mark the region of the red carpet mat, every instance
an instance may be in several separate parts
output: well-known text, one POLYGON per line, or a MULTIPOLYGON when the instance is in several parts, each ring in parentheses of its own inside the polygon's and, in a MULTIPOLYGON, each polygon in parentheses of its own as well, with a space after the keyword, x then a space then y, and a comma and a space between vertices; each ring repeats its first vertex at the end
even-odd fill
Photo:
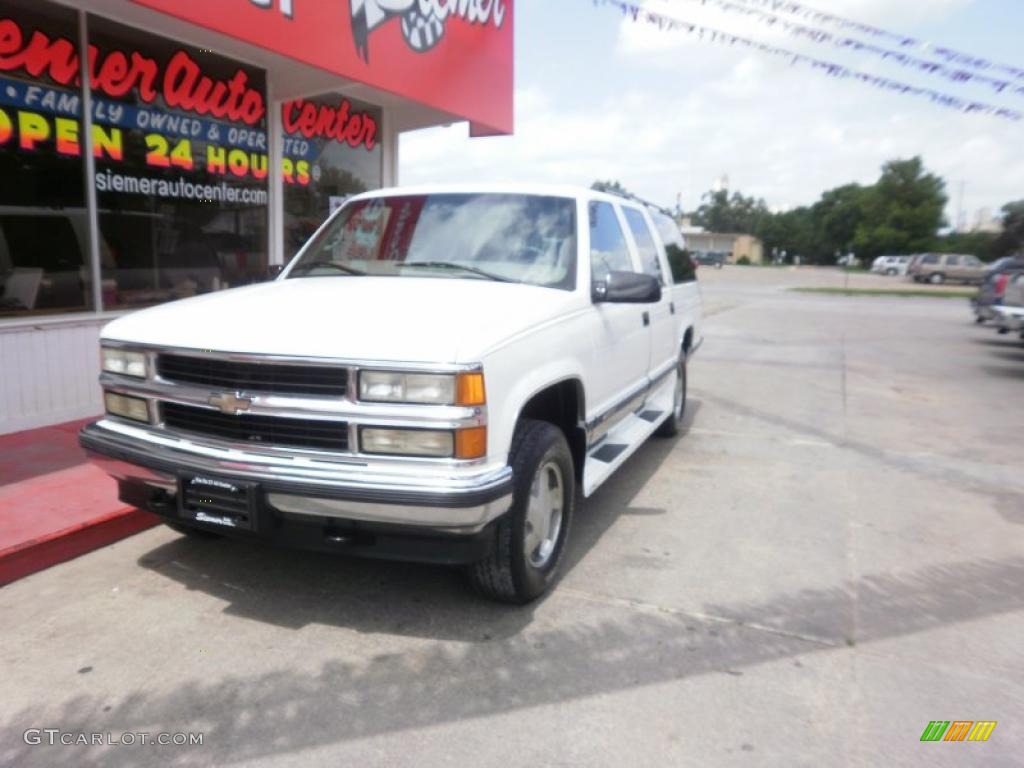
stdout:
POLYGON ((116 482, 89 463, 77 442, 78 429, 93 418, 0 436, 0 585, 7 583, 113 542, 156 524, 159 520, 151 514, 126 507, 118 500, 116 482))

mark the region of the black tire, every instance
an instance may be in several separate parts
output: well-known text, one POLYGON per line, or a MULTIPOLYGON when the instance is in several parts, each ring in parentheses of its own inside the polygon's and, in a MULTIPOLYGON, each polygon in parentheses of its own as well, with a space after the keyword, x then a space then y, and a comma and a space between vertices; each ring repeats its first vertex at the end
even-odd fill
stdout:
POLYGON ((677 371, 682 384, 681 403, 677 404, 674 399, 674 406, 673 410, 657 429, 654 434, 659 437, 667 438, 674 437, 679 434, 685 417, 687 396, 687 370, 686 359, 685 355, 680 358, 677 371))
POLYGON ((896 276, 897 274, 897 270, 892 268, 890 268, 886 270, 885 274, 888 276, 896 276))
POLYGON ((944 283, 946 279, 944 274, 936 272, 929 275, 928 280, 929 283, 938 285, 944 283))
POLYGON ((193 538, 209 540, 222 538, 222 535, 214 532, 170 521, 164 520, 162 522, 168 527, 176 532, 193 538))
POLYGON ((575 501, 575 478, 573 458, 565 437, 561 430, 548 422, 525 419, 517 425, 510 454, 510 465, 513 471, 513 500, 511 509, 499 522, 495 530, 490 553, 482 560, 469 566, 468 572, 471 583, 481 595, 496 601, 514 604, 526 604, 544 594, 555 580, 571 525, 575 501), (554 547, 541 567, 534 566, 526 549, 527 514, 534 481, 543 469, 546 476, 552 463, 561 471, 562 502, 560 526, 554 537, 554 547))

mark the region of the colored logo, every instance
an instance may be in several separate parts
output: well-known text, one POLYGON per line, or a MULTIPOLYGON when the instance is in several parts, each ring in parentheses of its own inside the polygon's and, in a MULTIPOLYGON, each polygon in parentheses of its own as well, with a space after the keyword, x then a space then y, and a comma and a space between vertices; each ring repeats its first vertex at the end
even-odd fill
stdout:
POLYGON ((369 61, 369 34, 393 18, 399 18, 404 39, 410 48, 417 53, 425 53, 434 47, 443 38, 448 16, 458 16, 470 23, 484 25, 491 23, 498 29, 503 25, 506 11, 504 0, 461 0, 457 3, 453 0, 350 0, 353 36, 358 54, 365 61, 369 61))
POLYGON ((930 721, 921 737, 920 741, 988 741, 998 721, 930 721))
POLYGON ((229 393, 212 394, 208 400, 209 405, 219 409, 223 413, 229 415, 236 415, 241 412, 249 409, 252 403, 252 398, 240 392, 234 393, 229 393))

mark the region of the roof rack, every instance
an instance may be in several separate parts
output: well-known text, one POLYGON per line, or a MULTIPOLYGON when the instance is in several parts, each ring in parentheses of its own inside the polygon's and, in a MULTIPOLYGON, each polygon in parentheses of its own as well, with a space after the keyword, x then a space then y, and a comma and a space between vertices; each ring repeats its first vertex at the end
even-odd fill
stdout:
POLYGON ((662 206, 640 197, 632 193, 626 192, 619 195, 629 199, 633 200, 658 211, 674 219, 675 215, 671 209, 662 206))

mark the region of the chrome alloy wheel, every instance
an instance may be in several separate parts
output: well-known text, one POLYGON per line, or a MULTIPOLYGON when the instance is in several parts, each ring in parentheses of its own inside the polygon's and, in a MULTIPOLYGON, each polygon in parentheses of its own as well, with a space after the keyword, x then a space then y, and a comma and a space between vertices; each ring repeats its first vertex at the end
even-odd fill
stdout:
POLYGON ((549 461, 538 469, 531 486, 524 529, 525 552, 530 563, 534 568, 541 569, 547 565, 555 551, 562 525, 564 497, 563 474, 557 462, 549 461))

